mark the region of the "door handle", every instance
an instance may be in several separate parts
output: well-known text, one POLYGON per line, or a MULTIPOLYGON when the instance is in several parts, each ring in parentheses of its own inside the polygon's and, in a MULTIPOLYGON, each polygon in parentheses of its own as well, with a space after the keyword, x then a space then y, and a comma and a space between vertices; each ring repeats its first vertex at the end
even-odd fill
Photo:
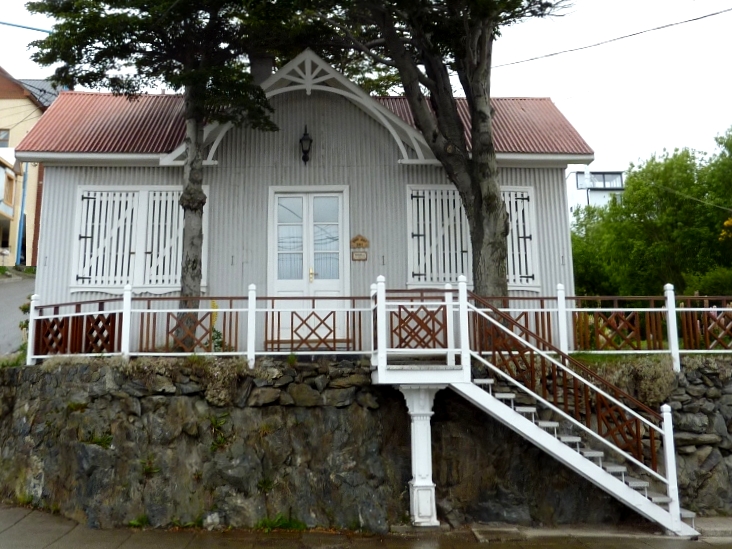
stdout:
POLYGON ((314 282, 315 276, 319 273, 314 272, 314 268, 310 267, 309 272, 309 281, 310 283, 314 282))

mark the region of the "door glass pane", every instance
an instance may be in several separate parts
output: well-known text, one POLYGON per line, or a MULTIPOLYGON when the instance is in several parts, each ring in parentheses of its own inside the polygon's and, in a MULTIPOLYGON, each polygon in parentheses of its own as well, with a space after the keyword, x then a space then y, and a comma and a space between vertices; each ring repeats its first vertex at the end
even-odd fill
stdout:
POLYGON ((302 251, 303 247, 302 225, 280 225, 278 228, 278 251, 302 251))
POLYGON ((339 253, 325 253, 319 252, 314 254, 314 268, 315 274, 314 278, 320 280, 328 280, 339 279, 339 253))
POLYGON ((316 224, 314 227, 314 251, 335 251, 339 250, 339 234, 338 225, 330 225, 316 224))
POLYGON ((301 280, 303 277, 303 268, 302 253, 278 253, 278 280, 301 280))
POLYGON ((318 223, 338 223, 339 219, 339 201, 338 197, 313 197, 313 222, 318 223))
POLYGON ((302 212, 303 210, 302 197, 278 197, 278 223, 302 223, 302 212))

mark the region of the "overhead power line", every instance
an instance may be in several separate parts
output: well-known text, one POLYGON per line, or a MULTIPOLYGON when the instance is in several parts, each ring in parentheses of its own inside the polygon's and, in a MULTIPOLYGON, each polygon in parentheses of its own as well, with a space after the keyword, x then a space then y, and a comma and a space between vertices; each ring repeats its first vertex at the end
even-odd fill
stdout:
POLYGON ((542 55, 522 60, 494 66, 493 68, 497 68, 519 64, 551 57, 592 48, 621 40, 641 35, 647 33, 664 29, 692 22, 719 15, 727 12, 731 12, 732 8, 728 8, 723 10, 682 21, 667 24, 633 33, 617 37, 592 44, 542 55))
POLYGON ((50 34, 51 32, 50 30, 42 29, 37 28, 18 24, 2 21, 0 21, 0 25, 4 25, 14 27, 45 33, 50 34))

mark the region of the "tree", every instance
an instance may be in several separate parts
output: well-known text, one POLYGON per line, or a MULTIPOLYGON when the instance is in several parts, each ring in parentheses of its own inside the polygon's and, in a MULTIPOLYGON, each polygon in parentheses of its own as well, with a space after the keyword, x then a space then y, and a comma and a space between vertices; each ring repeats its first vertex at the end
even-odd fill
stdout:
MULTIPOLYGON (((265 43, 267 52, 285 50, 322 33, 323 24, 309 24, 300 19, 292 19, 293 5, 289 0, 273 3, 262 0, 41 0, 28 3, 29 11, 49 15, 58 21, 47 38, 32 43, 38 50, 32 58, 42 65, 61 64, 55 71, 53 79, 56 83, 71 87, 80 85, 98 89, 105 88, 133 99, 147 87, 163 84, 176 90, 183 90, 186 125, 184 179, 180 204, 184 211, 183 254, 181 273, 181 296, 200 297, 202 270, 202 214, 207 199, 203 190, 203 130, 206 123, 218 121, 250 126, 264 130, 277 129, 268 117, 271 109, 261 87, 254 84, 248 70, 247 55, 260 55, 265 43)), ((197 300, 181 300, 181 307, 197 307, 197 300)))
POLYGON ((611 201, 604 209, 584 208, 576 215, 572 238, 577 292, 604 293, 606 288, 613 288, 623 295, 659 295, 664 284, 671 282, 680 294, 688 290, 715 293, 732 283, 732 242, 724 237, 725 223, 732 209, 732 132, 717 140, 721 150, 710 158, 685 148, 653 158, 638 166, 631 166, 626 179, 626 188, 620 199, 611 201))
POLYGON ((445 168, 448 178, 456 185, 468 217, 473 255, 473 279, 476 292, 483 295, 507 295, 506 261, 507 255, 508 216, 500 194, 492 122, 493 112, 490 101, 491 62, 494 43, 502 27, 530 17, 544 17, 556 11, 565 2, 534 0, 319 0, 317 15, 330 24, 358 51, 368 56, 379 67, 391 67, 397 71, 416 123, 435 156, 445 168), (453 74, 457 75, 470 111, 471 125, 467 140, 458 112, 451 80, 453 74))

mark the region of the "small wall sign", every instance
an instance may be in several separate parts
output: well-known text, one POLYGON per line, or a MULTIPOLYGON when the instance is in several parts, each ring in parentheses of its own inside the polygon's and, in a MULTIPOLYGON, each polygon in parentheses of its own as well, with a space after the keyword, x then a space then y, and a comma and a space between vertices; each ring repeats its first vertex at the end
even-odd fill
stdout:
POLYGON ((366 261, 368 257, 368 249, 370 244, 368 239, 361 235, 358 235, 351 239, 350 243, 351 251, 351 257, 352 261, 366 261))

